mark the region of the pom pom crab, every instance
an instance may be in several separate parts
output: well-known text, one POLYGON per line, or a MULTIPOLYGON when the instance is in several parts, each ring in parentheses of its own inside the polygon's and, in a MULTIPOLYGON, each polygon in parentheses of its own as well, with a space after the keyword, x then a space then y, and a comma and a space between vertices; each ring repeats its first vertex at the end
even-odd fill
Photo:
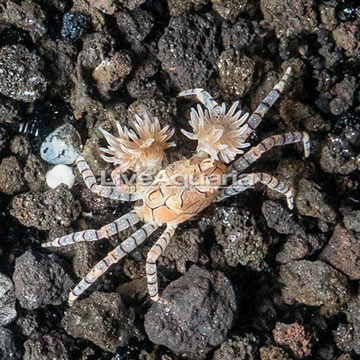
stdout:
POLYGON ((191 110, 191 121, 192 133, 182 130, 183 134, 189 138, 198 141, 196 153, 190 158, 177 161, 160 171, 165 149, 175 145, 170 139, 175 131, 166 126, 162 129, 157 118, 152 119, 146 114, 143 119, 136 115, 134 126, 135 131, 123 128, 117 123, 119 138, 100 128, 110 146, 102 148, 104 160, 119 166, 112 172, 113 186, 98 185, 94 176, 82 155, 76 161, 77 167, 89 189, 100 196, 127 201, 143 200, 143 204, 127 214, 97 230, 86 230, 64 236, 42 245, 46 247, 68 245, 83 241, 95 241, 112 236, 141 221, 145 224, 121 243, 104 258, 94 266, 86 276, 69 294, 70 305, 103 274, 113 265, 141 244, 160 226, 166 225, 165 230, 149 251, 146 261, 146 271, 149 296, 152 300, 166 304, 169 302, 159 296, 156 263, 157 259, 165 250, 178 225, 196 215, 212 203, 237 194, 260 183, 284 195, 289 208, 293 208, 293 193, 291 187, 271 175, 263 173, 240 174, 250 165, 273 147, 300 142, 304 144, 305 158, 309 155, 310 148, 309 135, 305 132, 292 132, 268 137, 246 152, 242 150, 250 145, 246 140, 257 127, 266 113, 279 97, 292 70, 288 68, 280 81, 265 98, 251 116, 236 111, 239 102, 235 102, 227 113, 225 104, 219 105, 204 89, 194 89, 182 92, 180 96, 195 95, 205 108, 205 110, 199 105, 191 110), (128 170, 132 170, 138 174, 155 174, 154 180, 147 184, 139 183, 127 184, 122 179, 122 174, 128 170), (228 175, 234 182, 227 186, 228 175), (236 160, 237 154, 243 154, 236 160))

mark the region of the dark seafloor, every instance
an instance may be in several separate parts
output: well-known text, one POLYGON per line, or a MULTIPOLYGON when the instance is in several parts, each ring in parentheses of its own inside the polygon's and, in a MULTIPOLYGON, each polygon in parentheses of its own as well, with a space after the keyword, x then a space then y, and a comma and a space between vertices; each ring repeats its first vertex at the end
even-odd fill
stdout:
POLYGON ((0 0, 0 359, 50 360, 137 359, 202 359, 225 360, 262 359, 329 359, 347 360, 360 358, 360 195, 359 191, 360 145, 360 2, 343 0, 120 0, 0 0), (296 190, 294 211, 287 210, 284 198, 260 186, 208 208, 193 221, 182 224, 158 265, 162 290, 180 303, 177 314, 166 312, 162 306, 150 304, 146 294, 144 272, 145 256, 160 231, 130 256, 114 266, 70 309, 66 303, 68 291, 105 254, 135 229, 96 243, 84 243, 62 248, 41 249, 40 244, 76 230, 98 228, 130 210, 131 204, 102 199, 89 193, 78 173, 75 186, 70 190, 64 185, 52 190, 45 184, 45 172, 52 167, 39 157, 39 147, 45 136, 64 123, 71 123, 81 134, 85 157, 96 174, 109 166, 100 159, 97 147, 105 145, 97 127, 114 131, 114 117, 126 126, 136 112, 148 111, 176 129, 177 147, 168 152, 167 162, 191 155, 197 144, 185 140, 179 130, 188 127, 191 99, 178 99, 177 92, 199 86, 230 104, 239 98, 245 111, 252 111, 282 75, 287 66, 293 66, 293 75, 284 93, 250 141, 255 144, 268 135, 294 130, 307 130, 311 138, 311 157, 304 159, 301 145, 276 148, 253 165, 252 169, 269 172, 292 184, 296 190))

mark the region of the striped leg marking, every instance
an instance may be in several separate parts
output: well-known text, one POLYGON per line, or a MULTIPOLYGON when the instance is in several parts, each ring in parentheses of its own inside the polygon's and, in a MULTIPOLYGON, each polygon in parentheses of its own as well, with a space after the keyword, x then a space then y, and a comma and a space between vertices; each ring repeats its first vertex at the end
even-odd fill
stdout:
POLYGON ((210 94, 203 89, 201 88, 194 88, 196 89, 192 89, 184 91, 179 93, 178 96, 191 96, 195 95, 198 101, 202 103, 208 110, 216 116, 218 116, 221 112, 221 107, 213 98, 210 94))
POLYGON ((148 292, 151 300, 165 304, 168 304, 168 301, 159 297, 158 290, 158 282, 157 275, 156 262, 159 257, 164 252, 170 241, 175 231, 176 226, 168 225, 164 232, 150 250, 147 255, 146 265, 146 269, 148 292))
POLYGON ((78 283, 74 289, 70 292, 68 301, 70 306, 72 306, 75 300, 87 289, 101 276, 110 268, 110 266, 116 263, 137 247, 142 243, 156 230, 158 226, 154 224, 149 223, 145 224, 131 236, 125 240, 113 250, 104 258, 94 266, 90 272, 78 283))
POLYGON ((308 133, 304 132, 290 132, 285 134, 275 135, 271 136, 263 140, 256 146, 252 148, 246 153, 232 163, 227 169, 227 173, 240 173, 261 157, 264 153, 270 150, 275 147, 294 143, 303 142, 304 148, 304 154, 307 158, 310 154, 310 144, 309 137, 308 133))
POLYGON ((248 130, 244 133, 244 140, 250 136, 250 135, 258 126, 267 112, 273 105, 279 97, 283 91, 288 79, 291 72, 291 68, 289 66, 278 84, 274 86, 274 87, 261 103, 250 117, 247 123, 249 126, 248 130))
POLYGON ((93 173, 83 157, 84 156, 79 156, 76 160, 76 164, 79 171, 82 176, 87 187, 93 192, 100 196, 117 200, 134 201, 140 199, 142 195, 140 194, 130 193, 131 189, 127 188, 131 185, 122 184, 122 187, 112 186, 103 186, 96 183, 96 179, 93 173))
POLYGON ((247 189, 252 187, 259 182, 265 185, 271 189, 280 193, 286 196, 287 200, 287 204, 290 209, 293 209, 294 203, 293 195, 293 191, 291 187, 287 184, 268 174, 264 173, 253 173, 251 174, 245 174, 241 176, 235 184, 231 185, 220 192, 217 200, 219 201, 225 198, 236 195, 241 192, 247 189))
POLYGON ((131 212, 108 224, 104 226, 99 230, 88 230, 72 233, 56 239, 50 242, 42 244, 42 247, 57 247, 74 244, 79 242, 88 241, 90 242, 99 240, 103 238, 107 238, 118 233, 139 222, 140 219, 135 213, 131 212))

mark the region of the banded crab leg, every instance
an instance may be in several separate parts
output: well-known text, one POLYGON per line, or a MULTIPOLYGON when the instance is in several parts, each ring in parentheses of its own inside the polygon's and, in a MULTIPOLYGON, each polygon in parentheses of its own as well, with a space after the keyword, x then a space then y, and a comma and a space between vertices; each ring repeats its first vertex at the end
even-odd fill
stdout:
POLYGON ((139 229, 133 234, 114 249, 105 257, 93 267, 91 271, 76 285, 74 289, 70 292, 68 301, 70 306, 72 306, 75 300, 97 280, 101 276, 110 268, 110 266, 116 263, 137 247, 147 239, 158 227, 158 225, 151 223, 146 223, 139 229))
POLYGON ((90 242, 99 240, 105 238, 107 238, 118 233, 139 222, 141 220, 136 213, 132 212, 124 215, 112 222, 102 227, 98 230, 86 230, 69 234, 46 243, 42 244, 42 247, 57 247, 74 244, 76 243, 85 241, 90 242))
POLYGON ((220 115, 221 111, 221 107, 213 98, 208 92, 201 88, 194 88, 196 89, 191 89, 183 91, 178 94, 178 96, 196 96, 197 100, 203 104, 208 110, 216 116, 220 115))
POLYGON ((217 198, 217 201, 221 201, 225 198, 233 196, 249 188, 252 188, 255 184, 260 182, 268 187, 273 190, 282 194, 286 196, 287 204, 290 209, 293 209, 293 202, 294 204, 293 195, 293 190, 289 185, 282 181, 268 174, 264 173, 254 173, 248 174, 241 175, 235 183, 227 187, 220 192, 217 198))
POLYGON ((277 83, 252 114, 247 121, 248 128, 244 134, 243 137, 244 140, 250 136, 252 132, 256 129, 261 122, 263 118, 270 108, 272 107, 283 91, 286 84, 291 73, 291 67, 288 67, 280 81, 277 83))
MULTIPOLYGON (((291 72, 291 67, 288 67, 285 73, 279 82, 274 87, 252 114, 247 121, 248 127, 247 131, 244 133, 243 138, 244 140, 249 137, 251 133, 255 130, 260 123, 267 112, 273 105, 279 97, 283 90, 291 72)), ((201 88, 196 88, 194 89, 186 90, 178 94, 178 96, 190 96, 195 95, 198 100, 212 113, 216 116, 220 115, 222 111, 222 107, 218 104, 208 92, 201 88)))
POLYGON ((76 164, 79 171, 82 176, 87 187, 93 192, 100 196, 117 200, 132 201, 139 200, 142 196, 142 194, 137 193, 137 189, 136 186, 122 183, 121 186, 106 186, 100 185, 96 183, 96 179, 94 175, 89 166, 83 157, 84 156, 79 156, 76 160, 76 164))
POLYGON ((290 132, 283 134, 277 135, 273 135, 263 140, 257 145, 253 147, 247 152, 239 158, 232 163, 227 169, 227 173, 240 173, 243 171, 262 156, 266 152, 277 146, 279 146, 301 142, 303 142, 304 148, 304 156, 307 157, 310 155, 310 144, 309 137, 308 133, 304 132, 290 132))
POLYGON ((165 250, 169 243, 176 229, 177 225, 168 225, 163 233, 150 250, 147 255, 146 265, 146 269, 148 292, 151 300, 165 304, 168 304, 168 301, 159 297, 158 290, 158 284, 156 262, 157 260, 165 250))

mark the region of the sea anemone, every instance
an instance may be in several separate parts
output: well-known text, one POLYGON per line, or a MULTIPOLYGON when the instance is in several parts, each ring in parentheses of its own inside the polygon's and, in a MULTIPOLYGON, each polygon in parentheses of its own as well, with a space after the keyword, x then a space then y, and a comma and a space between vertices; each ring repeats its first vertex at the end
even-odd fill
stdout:
POLYGON ((245 133, 249 125, 245 123, 249 115, 248 112, 241 117, 241 110, 235 112, 239 102, 235 102, 226 114, 226 106, 224 103, 220 106, 213 102, 211 107, 207 107, 204 112, 199 104, 196 111, 195 107, 191 109, 191 117, 190 124, 193 130, 193 134, 182 129, 182 133, 189 138, 193 140, 198 140, 197 152, 206 152, 212 160, 221 160, 226 163, 230 162, 239 154, 244 153, 241 149, 249 146, 249 144, 244 142, 246 138, 245 133))
POLYGON ((174 133, 174 129, 169 130, 169 125, 161 128, 158 117, 150 118, 146 112, 143 118, 136 114, 133 124, 134 131, 125 127, 121 127, 120 123, 116 122, 119 137, 115 137, 100 127, 100 129, 109 144, 108 148, 100 148, 106 155, 100 155, 105 161, 119 165, 119 169, 122 173, 128 170, 132 170, 138 174, 154 174, 161 166, 164 154, 164 149, 175 146, 175 142, 168 142, 174 133))

